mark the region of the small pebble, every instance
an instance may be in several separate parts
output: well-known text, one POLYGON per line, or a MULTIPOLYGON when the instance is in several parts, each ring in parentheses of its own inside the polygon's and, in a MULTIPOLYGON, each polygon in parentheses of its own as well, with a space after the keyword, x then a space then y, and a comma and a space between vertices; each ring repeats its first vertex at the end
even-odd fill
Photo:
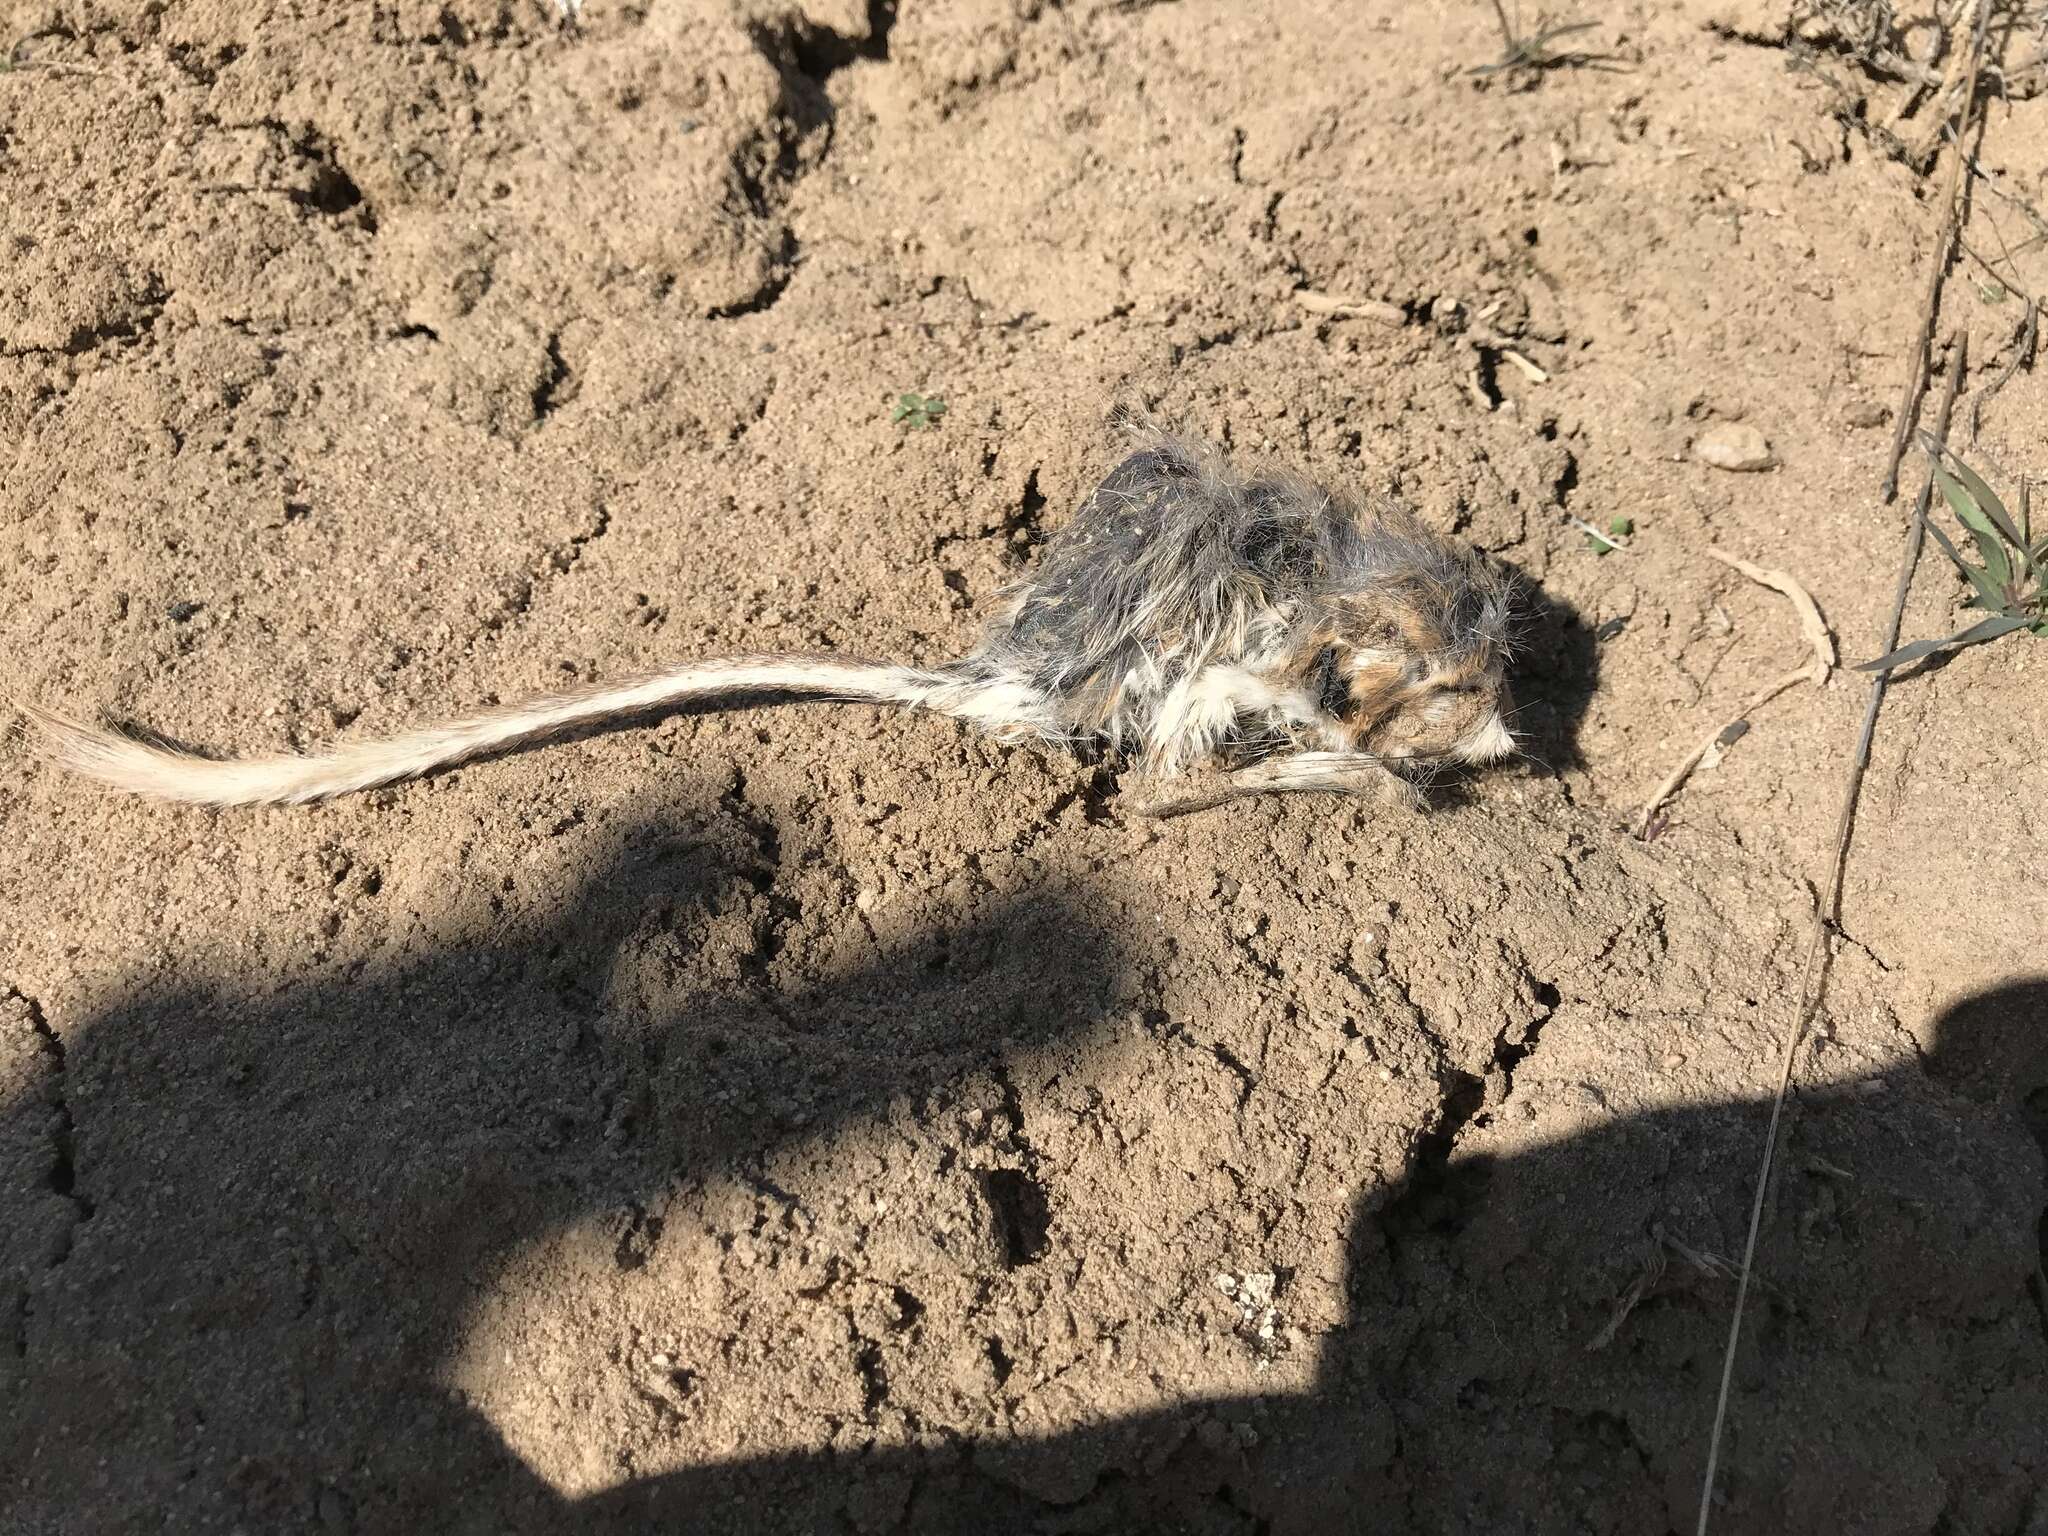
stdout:
POLYGON ((1852 403, 1845 412, 1844 421, 1853 428, 1873 428, 1883 425, 1889 418, 1890 413, 1886 406, 1868 400, 1852 403))
POLYGON ((1721 423, 1707 429, 1692 444, 1693 457, 1706 465, 1732 472, 1754 472, 1770 468, 1777 462, 1767 441, 1758 429, 1745 423, 1721 423))
POLYGON ((1663 1058, 1662 1065, 1665 1070, 1675 1070, 1684 1066, 1688 1059, 1685 1054, 1678 1052, 1672 1052, 1663 1058))

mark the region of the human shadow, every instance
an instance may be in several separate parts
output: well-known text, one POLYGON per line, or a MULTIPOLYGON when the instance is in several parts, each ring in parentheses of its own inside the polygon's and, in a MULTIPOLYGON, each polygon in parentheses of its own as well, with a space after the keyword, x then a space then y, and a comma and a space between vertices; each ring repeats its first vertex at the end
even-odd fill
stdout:
MULTIPOLYGON (((1738 1171, 1754 1165, 1769 1105, 1725 1102, 1604 1120, 1595 1131, 1494 1152, 1529 1099, 1498 1102, 1479 1084, 1393 1186, 1361 1196, 1350 1236, 1350 1321, 1326 1339, 1311 1392, 1203 1399, 1037 1441, 752 1459, 635 1482, 554 1511, 555 1529, 1295 1532, 1679 1532, 1692 1530, 1747 1203, 1738 1171)), ((1974 996, 1943 1016, 1926 1063, 1830 1084, 1799 1099, 1788 1126, 1742 1352, 1713 1528, 1718 1532, 2029 1530, 2048 1517, 2048 1294, 2041 1294, 2043 1155, 2048 1152, 2048 977, 1974 996)), ((1550 1099, 1576 1086, 1561 1078, 1521 1090, 1550 1099)))
MULTIPOLYGON (((1008 1053, 1085 1033, 1117 994, 1121 943, 1067 891, 983 900, 960 922, 883 944, 815 981, 769 984, 776 932, 754 933, 765 876, 709 839, 642 829, 550 918, 526 923, 504 913, 485 936, 386 966, 366 957, 313 965, 274 995, 248 996, 235 985, 133 986, 128 1000, 61 1041, 31 1002, 0 985, 6 1052, 0 1052, 0 1338, 0 1530, 227 1529, 505 1529, 551 1504, 485 1420, 443 1385, 444 1368, 493 1266, 524 1242, 581 1223, 608 1226, 625 1270, 660 1236, 659 1198, 681 1180, 729 1176, 762 1184, 763 1153, 798 1140, 821 1141, 901 1095, 916 1100, 1008 1053), (735 949, 725 983, 674 988, 691 951, 722 943, 735 949)), ((956 1176, 997 1245, 1036 1219, 1027 1173, 961 1169, 956 1176)))
MULTIPOLYGON (((740 1457, 565 1497, 512 1453, 491 1419, 445 1383, 486 1277, 508 1249, 574 1225, 608 1224, 623 1269, 659 1240, 658 1196, 679 1180, 732 1171, 758 1182, 764 1157, 797 1140, 826 1145, 887 1100, 937 1091, 1005 1049, 1039 1047, 1087 1032, 1119 1006, 1129 943, 1071 892, 1007 899, 813 981, 777 988, 744 956, 729 984, 661 1000, 662 944, 759 889, 756 873, 648 833, 552 916, 383 969, 364 961, 265 997, 145 986, 8 1085, 0 1142, 7 1151, 13 1351, 0 1350, 1 1509, 14 1529, 474 1531, 1663 1531, 1689 1528, 1764 1104, 1741 1101, 1596 1117, 1600 1077, 1544 1068, 1534 1043, 1454 1086, 1448 1114, 1392 1184, 1365 1186, 1350 1217, 1348 1319, 1318 1339, 1311 1390, 1190 1400, 1032 1440, 935 1436, 911 1445, 740 1457), (628 949, 654 968, 650 1006, 618 974, 628 949)), ((2028 1285, 2039 1268, 2043 1153, 2024 1125, 2048 1103, 2048 978, 1972 998, 1943 1017, 1927 1060, 1803 1095, 1789 1128, 1737 1388, 1718 1531, 2015 1530, 2048 1511, 2048 1345, 2028 1285)), ((975 1185, 995 1251, 1032 1241, 1031 1182, 956 1172, 975 1185)), ((1598 1010, 1562 997, 1541 1029, 1546 1052, 1598 1010)))

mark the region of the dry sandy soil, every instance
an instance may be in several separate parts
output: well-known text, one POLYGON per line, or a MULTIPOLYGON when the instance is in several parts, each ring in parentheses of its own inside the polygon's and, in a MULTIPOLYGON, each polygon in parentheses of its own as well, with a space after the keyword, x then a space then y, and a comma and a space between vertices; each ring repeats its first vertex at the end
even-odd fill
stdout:
MULTIPOLYGON (((1853 673, 1777 697, 1641 842, 1634 813, 1684 750, 1805 653, 1790 604, 1709 557, 1710 546, 1796 574, 1855 661, 1877 650, 1912 496, 1878 497, 1948 178, 1885 151, 1935 132, 1926 90, 1768 4, 1608 6, 1571 68, 1475 77, 1502 47, 1489 6, 1070 0, 591 0, 576 22, 530 0, 345 5, 16 0, 0 100, 0 629, 6 687, 224 750, 304 745, 736 646, 945 658, 1111 462, 1110 406, 1132 398, 1236 448, 1411 500, 1528 576, 1527 762, 1462 784, 1424 815, 1309 798, 1149 825, 1127 814, 1114 769, 975 742, 950 722, 820 706, 667 719, 311 810, 219 813, 104 798, 0 745, 0 1522, 4 1531, 1690 1531, 1765 1115, 1864 688, 1853 673), (1766 436, 1776 467, 1737 475, 1698 462, 1695 439, 1735 422, 1766 436), (1569 520, 1625 517, 1633 549, 1599 559, 1569 520), (951 402, 935 431, 890 424, 900 390, 951 402), (1311 312, 1301 289, 1398 306, 1396 318, 1311 312)), ((1717 1532, 2048 1532, 2048 1343, 2039 1282, 2048 1094, 2043 645, 2022 635, 1902 677, 1879 724, 1825 1014, 1805 1046, 1735 1388, 1717 1532)), ((1934 339, 1971 338, 1958 433, 2000 483, 2048 471, 2048 407, 2018 349, 2048 263, 2024 204, 2048 204, 2048 107, 2036 72, 1991 93, 1966 237, 1934 339)), ((1909 638, 1959 625, 1960 583, 1931 553, 1906 611, 1909 638)), ((1992 49, 2017 66, 2041 40, 2001 12, 1992 49)))

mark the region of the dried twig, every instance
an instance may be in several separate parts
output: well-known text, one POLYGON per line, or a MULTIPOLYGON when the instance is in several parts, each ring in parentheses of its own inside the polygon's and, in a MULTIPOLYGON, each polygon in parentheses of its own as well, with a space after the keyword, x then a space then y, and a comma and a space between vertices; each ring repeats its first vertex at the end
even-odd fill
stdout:
POLYGON ((1626 535, 1611 533, 1603 533, 1585 520, 1575 516, 1568 516, 1567 521, 1606 549, 1625 554, 1633 553, 1626 535))
POLYGON ((1747 716, 1802 681, 1824 686, 1837 659, 1833 639, 1813 599, 1795 579, 1783 571, 1763 569, 1715 547, 1706 553, 1751 579, 1778 591, 1791 600, 1813 655, 1806 664, 1781 676, 1750 697, 1735 716, 1702 739, 1671 772, 1646 803, 1637 822, 1636 837, 1647 840, 1655 815, 1716 746, 1731 744, 1747 726, 1747 716))
POLYGON ((1784 572, 1763 569, 1717 548, 1709 548, 1707 554, 1758 583, 1773 588, 1791 600, 1800 620, 1802 632, 1815 653, 1816 660, 1812 667, 1801 669, 1802 675, 1818 672, 1813 680, 1824 684, 1828 670, 1835 664, 1836 657, 1833 639, 1815 602, 1802 586, 1784 572))
POLYGON ((1616 1301, 1608 1321, 1586 1346, 1586 1353, 1600 1352, 1612 1343, 1629 1316, 1662 1277, 1666 1267, 1663 1243, 1657 1242, 1648 1249, 1643 1263, 1630 1285, 1616 1301))
MULTIPOLYGON (((2036 207, 2003 184, 1998 174, 1985 169, 1976 157, 1964 154, 1964 165, 1976 179, 1996 197, 2019 213, 2035 231, 2035 236, 2021 245, 2023 251, 2048 235, 2048 221, 2036 207)), ((1963 153, 1953 127, 1944 130, 1959 154, 1963 153)))
POLYGON ((1508 340, 1490 331, 1469 332, 1466 339, 1475 349, 1495 352, 1512 364, 1531 382, 1537 384, 1548 382, 1550 374, 1520 351, 1508 340))
MULTIPOLYGON (((1383 300, 1357 298, 1301 288, 1292 295, 1296 304, 1311 314, 1334 319, 1364 318, 1396 327, 1408 324, 1411 316, 1402 306, 1383 300)), ((1468 331, 1463 339, 1476 350, 1494 352, 1506 360, 1534 384, 1547 383, 1551 374, 1523 352, 1511 340, 1487 329, 1468 331)), ((1493 403, 1477 383, 1477 368, 1470 378, 1475 396, 1486 410, 1493 410, 1493 403)), ((1498 299, 1476 318, 1484 319, 1499 303, 1498 299)))
MULTIPOLYGON (((1840 807, 1833 850, 1822 896, 1814 910, 1794 1021, 1787 1035, 1757 1178, 1735 1303, 1726 1344, 1699 1507, 1697 1536, 1706 1536, 1743 1315, 1754 1278, 1754 1263, 1784 1110, 1799 1047, 1822 1002, 1829 950, 1826 938, 1837 922, 1848 846, 1877 717, 1884 695, 1887 672, 1874 672, 1840 807)), ((1929 475, 1918 496, 1905 543, 1883 650, 1888 653, 1897 646, 1907 596, 1923 543, 1934 482, 1931 456, 1929 475)), ((1945 443, 1963 370, 1966 347, 1958 337, 1934 435, 1935 446, 1945 443)))
MULTIPOLYGON (((1931 265, 1921 324, 1909 362, 1908 378, 1897 418, 1897 425, 1880 496, 1887 504, 1896 497, 1898 476, 1909 429, 1930 368, 1929 354, 1943 280, 1960 227, 1962 172, 1970 157, 1964 152, 1958 131, 1944 202, 1945 218, 1931 265)), ((1959 126, 1968 121, 1976 93, 1976 85, 1991 6, 1979 4, 1969 53, 1964 95, 1955 120, 1959 126)))
POLYGON ((2038 300, 2029 296, 2015 339, 2016 343, 2013 354, 2004 369, 1987 385, 1978 391, 1972 402, 1970 414, 1970 437, 1973 451, 1978 443, 1983 409, 2010 381, 2016 373, 2033 355, 2037 338, 2038 300))
MULTIPOLYGON (((1967 112, 1974 94, 1974 82, 1978 67, 1980 49, 1974 48, 1968 53, 1957 53, 1952 56, 1939 84, 1930 97, 1933 110, 1931 123, 1909 153, 1913 164, 1922 164, 1933 151, 1953 115, 1959 126, 1967 112), (1966 63, 1969 71, 1969 81, 1961 98, 1952 105, 1950 100, 1966 63)), ((1968 0, 1953 24, 1958 32, 1967 28, 1981 39, 1992 7, 1981 0, 1968 0)))
POLYGON ((1586 1347, 1588 1354, 1604 1350, 1618 1337, 1629 1316, 1661 1283, 1669 1268, 1667 1254, 1674 1254, 1696 1274, 1717 1281, 1732 1281, 1738 1278, 1738 1266, 1713 1252, 1694 1248, 1665 1231, 1661 1224, 1652 1224, 1650 1245, 1635 1277, 1614 1303, 1607 1321, 1586 1347))
POLYGON ((1313 314, 1335 318, 1367 318, 1397 326, 1406 324, 1408 316, 1400 306, 1383 301, 1351 298, 1327 294, 1314 290, 1297 290, 1293 296, 1299 306, 1313 314))

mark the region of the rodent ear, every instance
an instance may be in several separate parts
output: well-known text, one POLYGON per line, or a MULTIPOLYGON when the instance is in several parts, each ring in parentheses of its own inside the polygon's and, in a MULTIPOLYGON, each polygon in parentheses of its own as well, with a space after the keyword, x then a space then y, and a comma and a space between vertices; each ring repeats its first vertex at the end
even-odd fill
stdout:
POLYGON ((1346 607, 1344 628, 1347 640, 1361 650, 1378 650, 1407 656, 1426 655, 1443 649, 1445 642, 1422 594, 1406 583, 1396 583, 1353 600, 1346 607))
POLYGON ((1375 598, 1345 604, 1341 623, 1342 633, 1349 644, 1361 650, 1395 651, 1400 647, 1400 625, 1389 605, 1375 598))

